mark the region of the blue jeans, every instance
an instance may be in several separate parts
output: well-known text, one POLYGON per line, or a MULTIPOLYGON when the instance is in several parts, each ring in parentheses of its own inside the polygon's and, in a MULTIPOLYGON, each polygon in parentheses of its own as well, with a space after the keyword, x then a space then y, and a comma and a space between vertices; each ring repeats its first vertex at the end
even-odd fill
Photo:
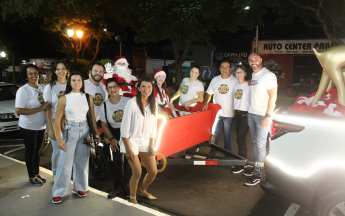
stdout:
POLYGON ((53 188, 53 198, 58 196, 62 197, 70 193, 70 183, 72 172, 72 166, 73 168, 73 189, 76 191, 88 191, 88 185, 89 163, 89 157, 90 151, 88 146, 83 143, 85 137, 89 131, 87 120, 81 122, 75 122, 69 121, 65 128, 66 129, 63 135, 65 139, 65 150, 60 150, 60 158, 55 180, 53 188))
MULTIPOLYGON (((54 140, 50 138, 51 143, 53 148, 52 159, 51 157, 52 165, 52 169, 53 175, 57 175, 56 174, 59 158, 60 150, 57 145, 57 140, 54 140)), ((49 136, 49 125, 47 121, 46 123, 46 131, 48 134, 49 136)), ((61 129, 55 133, 57 137, 58 132, 60 132, 60 136, 62 137, 61 129)), ((53 123, 53 127, 55 124, 55 119, 52 119, 53 123)))
MULTIPOLYGON (((271 118, 269 121, 268 127, 264 128, 261 125, 262 119, 265 117, 260 115, 249 113, 248 114, 248 125, 250 130, 253 146, 254 161, 257 162, 263 162, 266 157, 266 149, 267 137, 269 130, 271 122, 271 118)), ((261 175, 262 169, 258 167, 254 167, 254 175, 258 177, 262 176, 261 175)))
MULTIPOLYGON (((221 133, 222 127, 224 131, 224 149, 231 151, 232 149, 232 137, 231 133, 232 127, 233 117, 227 117, 217 116, 214 123, 212 130, 212 134, 214 134, 215 138, 215 145, 219 146, 219 141, 221 133)), ((217 151, 211 148, 209 152, 209 154, 215 155, 217 151)))

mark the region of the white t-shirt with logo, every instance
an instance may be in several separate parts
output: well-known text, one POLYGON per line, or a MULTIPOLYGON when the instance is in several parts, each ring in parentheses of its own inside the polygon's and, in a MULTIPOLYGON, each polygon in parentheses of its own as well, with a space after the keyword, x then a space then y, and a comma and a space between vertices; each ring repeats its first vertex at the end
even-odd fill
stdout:
MULTIPOLYGON (((196 99, 198 96, 198 92, 202 91, 203 93, 204 91, 204 87, 201 81, 197 80, 193 82, 189 82, 189 77, 185 78, 184 78, 180 86, 180 96, 179 105, 184 106, 185 106, 186 102, 196 99)), ((196 103, 189 105, 189 107, 192 107, 196 105, 196 103)))
POLYGON ((239 84, 240 83, 235 84, 234 89, 234 110, 247 111, 248 111, 250 103, 251 94, 251 90, 249 84, 248 86, 248 82, 243 82, 245 83, 239 84))
POLYGON ((276 87, 277 87, 277 79, 276 75, 268 70, 264 67, 258 72, 252 74, 252 78, 250 86, 251 90, 251 99, 250 106, 248 112, 254 114, 255 114, 263 116, 266 114, 267 108, 268 106, 269 96, 267 91, 276 87))
MULTIPOLYGON (((25 84, 25 85, 19 88, 16 94, 15 105, 16 108, 31 109, 37 108, 41 107, 44 102, 43 93, 45 86, 41 84, 38 85, 38 89, 34 88, 27 84, 25 84)), ((29 115, 20 115, 18 125, 23 128, 25 129, 32 130, 40 130, 45 129, 46 125, 45 121, 46 121, 45 111, 42 111, 37 113, 29 115)))
POLYGON ((219 117, 220 116, 225 117, 234 117, 233 98, 232 100, 234 93, 234 85, 238 83, 238 79, 232 75, 227 79, 222 79, 220 74, 219 76, 214 77, 211 81, 206 93, 211 95, 214 94, 213 101, 213 103, 218 104, 223 108, 218 112, 219 117))
POLYGON ((57 83, 53 86, 51 86, 51 84, 46 85, 43 94, 44 101, 48 101, 51 103, 51 107, 52 119, 55 119, 56 114, 56 110, 59 98, 64 95, 65 95, 66 88, 66 84, 61 84, 57 82, 54 83, 57 83))
POLYGON ((130 98, 122 96, 120 101, 116 104, 112 104, 108 99, 105 103, 106 103, 107 115, 107 119, 106 118, 105 115, 104 104, 101 105, 101 113, 100 120, 103 122, 107 123, 107 121, 108 119, 108 121, 113 128, 120 128, 121 126, 123 116, 126 104, 130 98))
POLYGON ((105 85, 101 82, 100 82, 99 86, 95 86, 89 79, 84 81, 85 85, 85 92, 89 94, 93 97, 94 107, 94 112, 96 120, 97 122, 100 118, 101 108, 102 103, 107 100, 108 96, 105 85))

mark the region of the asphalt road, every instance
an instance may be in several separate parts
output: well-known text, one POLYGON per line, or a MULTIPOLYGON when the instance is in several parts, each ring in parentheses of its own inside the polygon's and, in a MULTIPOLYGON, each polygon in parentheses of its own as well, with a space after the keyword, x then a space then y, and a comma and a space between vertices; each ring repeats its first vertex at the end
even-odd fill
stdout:
MULTIPOLYGON (((164 172, 159 173, 156 179, 148 190, 159 199, 153 201, 141 200, 137 200, 142 204, 161 210, 172 215, 196 215, 200 216, 213 215, 242 215, 255 216, 259 215, 272 216, 294 216, 306 216, 311 214, 308 209, 270 195, 261 190, 260 186, 248 187, 243 185, 247 178, 241 174, 235 175, 231 173, 231 167, 227 166, 178 166, 168 165, 164 172)), ((0 133, 0 153, 14 158, 19 160, 24 161, 24 146, 19 132, 9 132, 5 133, 0 133)), ((105 192, 110 192, 112 189, 112 178, 101 181, 95 179, 90 173, 90 186, 105 192)), ((41 159, 41 166, 50 169, 51 164, 50 160, 52 152, 51 145, 41 159)), ((253 159, 250 137, 249 133, 247 137, 248 149, 248 159, 253 159)), ((285 102, 293 99, 284 97, 281 93, 278 98, 278 105, 285 102)), ((236 135, 233 130, 233 152, 237 153, 237 146, 235 140, 236 135)), ((208 149, 205 147, 200 150, 207 153, 208 149)), ((146 175, 144 170, 142 176, 146 175)))

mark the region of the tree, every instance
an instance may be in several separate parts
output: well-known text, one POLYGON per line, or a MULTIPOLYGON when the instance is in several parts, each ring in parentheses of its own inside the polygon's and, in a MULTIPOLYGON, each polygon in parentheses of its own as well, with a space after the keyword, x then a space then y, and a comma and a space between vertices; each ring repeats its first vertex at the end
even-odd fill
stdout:
POLYGON ((175 68, 178 83, 182 82, 182 64, 186 59, 192 43, 198 42, 207 44, 211 47, 210 34, 218 30, 223 31, 236 32, 238 26, 243 25, 248 26, 252 26, 257 24, 261 24, 261 16, 266 10, 259 10, 251 11, 253 14, 247 14, 250 12, 243 10, 246 5, 246 1, 228 0, 216 0, 212 1, 206 0, 169 0, 165 1, 157 0, 133 0, 128 6, 127 13, 123 14, 126 23, 131 26, 133 30, 137 32, 136 41, 145 43, 150 42, 156 42, 165 39, 170 39, 173 47, 175 59, 175 68))
POLYGON ((271 2, 270 3, 270 7, 274 8, 274 12, 278 14, 281 17, 276 20, 276 24, 286 24, 291 23, 294 19, 299 18, 301 19, 301 22, 311 27, 317 27, 322 28, 327 37, 332 40, 334 44, 344 44, 339 38, 343 37, 343 33, 342 27, 345 20, 345 1, 343 0, 288 0, 284 1, 276 0, 271 2))

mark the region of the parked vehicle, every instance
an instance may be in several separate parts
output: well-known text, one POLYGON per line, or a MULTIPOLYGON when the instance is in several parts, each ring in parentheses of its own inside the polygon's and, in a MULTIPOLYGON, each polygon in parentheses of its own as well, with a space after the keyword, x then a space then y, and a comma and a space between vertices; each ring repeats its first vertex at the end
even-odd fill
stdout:
POLYGON ((290 97, 294 97, 298 95, 300 93, 309 93, 309 94, 317 91, 320 82, 321 76, 322 75, 311 74, 311 75, 305 78, 301 78, 299 83, 294 83, 291 85, 286 87, 285 91, 286 95, 290 97))
POLYGON ((289 104, 276 110, 274 114, 270 140, 269 143, 269 153, 265 160, 263 174, 261 178, 261 188, 268 193, 285 199, 297 204, 311 208, 314 214, 319 216, 330 215, 345 215, 345 147, 344 142, 345 118, 305 113, 300 113, 287 111, 287 107, 293 104, 289 104))
POLYGON ((0 132, 6 132, 19 130, 18 122, 19 118, 15 111, 15 98, 18 87, 15 85, 10 83, 0 82, 0 132))

